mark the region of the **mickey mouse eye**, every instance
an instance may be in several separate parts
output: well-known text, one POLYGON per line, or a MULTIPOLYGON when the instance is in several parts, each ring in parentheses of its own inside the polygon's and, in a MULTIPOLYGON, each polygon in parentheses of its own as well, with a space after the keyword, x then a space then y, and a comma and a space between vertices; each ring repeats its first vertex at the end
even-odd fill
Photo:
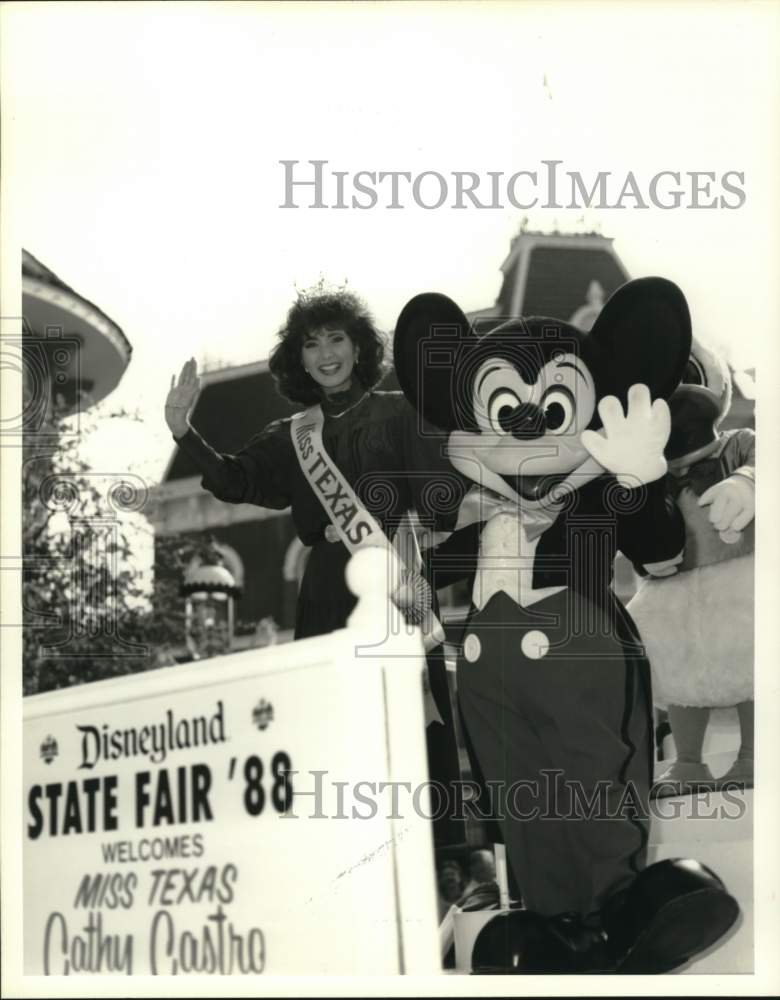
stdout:
POLYGON ((502 425, 501 420, 508 418, 511 413, 521 402, 520 398, 513 391, 506 389, 496 391, 491 397, 488 406, 488 417, 492 428, 496 433, 505 434, 509 432, 502 425))
POLYGON ((544 395, 541 402, 541 407, 544 413, 547 430, 554 434, 563 434, 570 428, 575 416, 575 405, 573 396, 567 389, 560 387, 551 390, 544 395))

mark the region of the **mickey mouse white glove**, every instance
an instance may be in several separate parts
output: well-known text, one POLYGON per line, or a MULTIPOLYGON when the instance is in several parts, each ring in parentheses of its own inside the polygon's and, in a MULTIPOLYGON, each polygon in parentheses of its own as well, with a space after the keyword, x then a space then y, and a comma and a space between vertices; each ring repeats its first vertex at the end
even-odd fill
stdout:
POLYGON ((628 389, 626 414, 618 398, 611 396, 604 397, 599 404, 598 411, 604 429, 598 432, 587 430, 581 433, 581 443, 605 470, 616 476, 618 482, 626 488, 635 488, 661 478, 667 471, 664 449, 670 435, 671 421, 669 407, 662 398, 651 403, 649 388, 643 384, 636 384, 628 389))
MULTIPOLYGON (((753 482, 745 476, 736 474, 710 487, 698 500, 700 506, 710 505, 709 519, 715 530, 721 533, 733 533, 742 531, 755 517, 755 488, 753 482)), ((724 537, 724 541, 731 540, 724 537)))

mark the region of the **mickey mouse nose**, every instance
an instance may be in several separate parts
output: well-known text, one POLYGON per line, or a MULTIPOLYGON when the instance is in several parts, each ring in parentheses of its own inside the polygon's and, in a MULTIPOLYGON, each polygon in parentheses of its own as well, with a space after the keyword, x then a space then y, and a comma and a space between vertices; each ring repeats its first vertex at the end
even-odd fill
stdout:
POLYGON ((524 402, 513 408, 508 407, 499 414, 499 424, 504 431, 511 434, 516 438, 522 440, 534 439, 543 436, 546 427, 544 415, 544 411, 536 404, 524 402))

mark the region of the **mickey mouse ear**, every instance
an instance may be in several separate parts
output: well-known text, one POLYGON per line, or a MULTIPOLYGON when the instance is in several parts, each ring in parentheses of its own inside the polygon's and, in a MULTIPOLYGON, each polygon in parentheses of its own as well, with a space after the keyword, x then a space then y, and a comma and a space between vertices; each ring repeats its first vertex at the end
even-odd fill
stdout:
POLYGON ((456 429, 456 376, 459 359, 463 351, 474 343, 476 339, 465 315, 453 300, 439 293, 423 293, 412 298, 403 309, 396 324, 393 346, 395 371, 403 393, 412 405, 431 423, 444 430, 456 429))
POLYGON ((649 387, 652 398, 668 398, 680 382, 691 350, 691 320, 686 300, 681 290, 671 281, 658 277, 648 277, 631 281, 620 287, 605 304, 589 335, 597 343, 602 359, 603 380, 601 386, 602 394, 616 395, 625 405, 628 387, 642 382, 649 387))

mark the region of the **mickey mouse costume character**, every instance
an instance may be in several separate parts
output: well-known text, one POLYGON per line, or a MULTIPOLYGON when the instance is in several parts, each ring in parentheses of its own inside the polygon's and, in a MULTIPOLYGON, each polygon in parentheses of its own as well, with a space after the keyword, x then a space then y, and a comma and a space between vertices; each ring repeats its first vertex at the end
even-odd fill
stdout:
POLYGON ((501 973, 664 972, 718 941, 737 918, 739 908, 716 875, 695 861, 665 861, 646 868, 653 742, 649 668, 632 621, 611 590, 612 564, 618 548, 640 566, 677 558, 685 543, 682 517, 664 490, 665 450, 670 424, 667 399, 680 381, 690 350, 690 318, 680 289, 662 278, 646 278, 622 286, 606 304, 589 335, 553 318, 517 318, 478 338, 454 301, 433 292, 412 298, 398 318, 394 345, 396 372, 403 392, 429 422, 449 432, 449 461, 476 484, 462 509, 461 547, 478 544, 473 599, 457 670, 459 704, 475 771, 498 793, 497 807, 510 864, 527 908, 499 914, 480 931, 471 960, 475 971, 501 973))
POLYGON ((695 339, 682 383, 670 399, 672 430, 665 452, 669 468, 666 483, 684 518, 687 536, 682 560, 653 567, 628 607, 640 630, 651 665, 655 703, 667 708, 677 753, 676 759, 659 778, 653 790, 656 795, 673 795, 731 784, 753 787, 753 626, 755 474, 755 434, 749 427, 722 432, 717 428, 731 405, 731 379, 725 362, 695 339), (742 737, 738 756, 726 774, 716 780, 701 755, 711 708, 737 706, 742 737))

